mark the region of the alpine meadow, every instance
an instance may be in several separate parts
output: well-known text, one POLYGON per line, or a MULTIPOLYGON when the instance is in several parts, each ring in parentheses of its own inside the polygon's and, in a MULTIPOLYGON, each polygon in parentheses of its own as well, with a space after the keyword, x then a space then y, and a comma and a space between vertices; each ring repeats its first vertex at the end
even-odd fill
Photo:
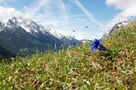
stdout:
POLYGON ((102 0, 104 1, 96 0, 41 0, 1 0, 0 3, 0 90, 136 90, 136 10, 136 4, 135 0, 102 0))

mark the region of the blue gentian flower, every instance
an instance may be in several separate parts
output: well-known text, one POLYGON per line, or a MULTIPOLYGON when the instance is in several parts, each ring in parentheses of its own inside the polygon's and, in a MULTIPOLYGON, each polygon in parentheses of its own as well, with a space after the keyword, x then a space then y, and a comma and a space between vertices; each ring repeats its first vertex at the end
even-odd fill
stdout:
POLYGON ((100 44, 100 40, 95 39, 92 43, 91 46, 92 52, 95 52, 100 44))
POLYGON ((97 49, 101 51, 106 51, 106 48, 102 45, 100 40, 95 39, 92 43, 90 47, 91 47, 92 52, 95 52, 97 49))

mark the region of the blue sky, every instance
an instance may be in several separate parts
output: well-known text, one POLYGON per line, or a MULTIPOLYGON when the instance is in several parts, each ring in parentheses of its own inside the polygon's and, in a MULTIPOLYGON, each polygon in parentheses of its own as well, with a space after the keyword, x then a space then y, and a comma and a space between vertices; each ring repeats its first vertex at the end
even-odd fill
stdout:
POLYGON ((136 11, 135 13, 136 8, 136 4, 135 0, 1 0, 0 3, 0 20, 5 20, 10 18, 14 16, 21 16, 25 18, 31 19, 36 22, 59 32, 66 35, 71 35, 76 38, 79 39, 89 39, 100 38, 106 33, 107 33, 114 24, 122 20, 126 20, 127 17, 132 16, 136 16, 136 11), (88 28, 84 27, 88 26, 88 28), (71 31, 75 30, 75 32, 71 31))

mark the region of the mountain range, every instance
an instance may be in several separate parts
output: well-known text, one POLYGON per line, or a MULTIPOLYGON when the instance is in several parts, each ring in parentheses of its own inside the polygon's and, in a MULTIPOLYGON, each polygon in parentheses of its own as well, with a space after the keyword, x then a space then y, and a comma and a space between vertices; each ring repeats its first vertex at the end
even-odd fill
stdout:
POLYGON ((25 56, 34 53, 38 50, 43 52, 47 50, 59 50, 61 48, 67 48, 67 47, 76 45, 80 44, 80 41, 72 37, 65 36, 59 33, 53 32, 51 31, 54 31, 42 25, 36 23, 32 20, 21 17, 12 17, 12 18, 5 22, 0 21, 0 45, 4 48, 12 52, 13 53, 18 53, 18 55, 25 56))

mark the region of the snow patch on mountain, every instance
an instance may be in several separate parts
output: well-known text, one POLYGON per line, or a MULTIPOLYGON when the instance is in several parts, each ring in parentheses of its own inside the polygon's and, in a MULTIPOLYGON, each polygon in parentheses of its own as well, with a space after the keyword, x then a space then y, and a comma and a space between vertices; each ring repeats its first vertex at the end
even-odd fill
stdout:
POLYGON ((22 17, 13 17, 11 20, 16 24, 19 26, 21 26, 23 29, 32 34, 33 32, 37 33, 41 32, 39 33, 45 34, 50 33, 48 34, 52 35, 57 38, 60 39, 66 36, 62 35, 62 33, 57 30, 53 29, 50 29, 49 27, 41 25, 36 24, 34 21, 27 19, 26 19, 22 17))
MULTIPOLYGON (((66 32, 62 32, 62 30, 54 29, 49 28, 49 27, 38 24, 33 21, 32 20, 21 17, 22 16, 16 17, 15 16, 13 17, 7 21, 4 21, 3 25, 6 27, 13 28, 21 27, 22 28, 27 32, 33 35, 34 36, 39 35, 37 34, 42 35, 51 35, 59 39, 66 38, 70 40, 74 37, 69 34, 64 33, 66 32)), ((2 21, 0 25, 1 27, 2 25, 2 21)))

